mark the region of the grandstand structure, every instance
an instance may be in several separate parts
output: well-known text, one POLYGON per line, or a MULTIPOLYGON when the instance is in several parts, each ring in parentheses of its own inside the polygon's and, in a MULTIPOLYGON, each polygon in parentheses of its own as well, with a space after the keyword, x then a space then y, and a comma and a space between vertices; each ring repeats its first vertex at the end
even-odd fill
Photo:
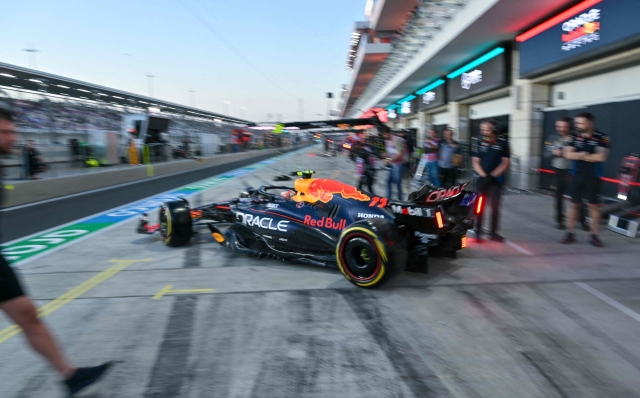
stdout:
POLYGON ((70 100, 80 103, 92 103, 103 107, 124 110, 130 113, 139 113, 147 111, 151 108, 168 116, 178 116, 196 120, 209 121, 239 126, 252 125, 251 121, 246 120, 178 104, 120 90, 97 85, 13 65, 0 63, 0 89, 10 96, 17 91, 24 93, 45 95, 50 98, 58 100, 62 103, 70 100))

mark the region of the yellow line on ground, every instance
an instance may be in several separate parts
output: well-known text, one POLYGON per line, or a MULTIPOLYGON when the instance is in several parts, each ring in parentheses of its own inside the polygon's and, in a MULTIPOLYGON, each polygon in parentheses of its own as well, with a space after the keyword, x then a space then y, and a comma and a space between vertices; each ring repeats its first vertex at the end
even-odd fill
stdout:
POLYGON ((164 296, 168 291, 170 291, 173 285, 167 285, 156 294, 153 298, 155 300, 157 300, 164 296))
MULTIPOLYGON (((151 260, 151 258, 140 260, 111 260, 109 261, 116 264, 69 291, 38 309, 38 316, 41 317, 47 316, 80 296, 133 264, 137 262, 146 262, 151 260)), ((12 337, 22 332, 21 328, 14 324, 0 331, 0 345, 12 337)))
POLYGON ((212 288, 192 289, 186 289, 172 290, 173 285, 167 285, 156 294, 152 299, 157 300, 161 298, 165 295, 169 293, 208 293, 216 291, 212 288))

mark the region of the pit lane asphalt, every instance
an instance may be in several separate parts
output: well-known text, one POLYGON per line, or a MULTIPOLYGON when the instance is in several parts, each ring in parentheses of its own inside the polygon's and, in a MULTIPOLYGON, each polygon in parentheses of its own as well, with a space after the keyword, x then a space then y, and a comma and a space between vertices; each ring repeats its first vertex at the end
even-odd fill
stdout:
MULTIPOLYGON (((585 233, 578 233, 579 244, 564 246, 556 242, 562 234, 553 228, 553 198, 536 195, 508 195, 504 197, 502 231, 512 244, 473 244, 456 259, 431 259, 429 275, 405 274, 383 289, 366 290, 353 287, 335 270, 235 255, 211 241, 207 233, 185 248, 169 249, 153 236, 133 235, 134 220, 21 266, 18 271, 39 305, 58 309, 45 317, 72 361, 84 366, 107 360, 119 361, 111 373, 83 396, 97 398, 115 397, 310 397, 314 398, 357 397, 640 397, 640 321, 633 316, 639 313, 640 242, 603 231, 604 249, 588 246, 585 233), (212 292, 172 293, 184 289, 216 289, 212 292), (84 292, 71 301, 67 292, 84 292), (131 263, 111 260, 140 260, 131 263)), ((0 368, 0 397, 62 397, 55 374, 27 347, 19 335, 0 344, 0 368)), ((234 196, 243 186, 269 183, 278 168, 262 169, 204 192, 191 200, 196 205, 234 196)), ((353 183, 353 164, 345 158, 306 157, 305 167, 317 170, 319 175, 353 183)), ((10 324, 0 317, 0 333, 10 324)), ((377 193, 383 193, 383 181, 377 182, 377 193)))
MULTIPOLYGON (((88 193, 30 205, 4 209, 0 213, 0 243, 8 242, 44 230, 139 200, 185 185, 211 177, 273 157, 273 155, 260 155, 252 158, 208 167, 181 173, 144 180, 139 182, 88 193)), ((99 178, 98 172, 95 178, 99 178)))

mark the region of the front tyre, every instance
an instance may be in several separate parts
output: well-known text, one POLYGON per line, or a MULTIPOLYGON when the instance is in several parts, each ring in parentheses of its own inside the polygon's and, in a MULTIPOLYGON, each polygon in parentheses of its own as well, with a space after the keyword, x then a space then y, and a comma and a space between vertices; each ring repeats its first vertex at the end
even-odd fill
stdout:
POLYGON ((160 236, 166 246, 178 247, 187 245, 192 236, 192 222, 189 204, 183 199, 178 201, 173 201, 162 204, 159 215, 160 232, 160 236))
POLYGON ((378 286, 392 280, 405 270, 408 255, 405 240, 394 223, 384 219, 370 219, 359 221, 349 226, 342 232, 336 248, 336 257, 339 268, 347 280, 359 287, 369 288, 378 286))

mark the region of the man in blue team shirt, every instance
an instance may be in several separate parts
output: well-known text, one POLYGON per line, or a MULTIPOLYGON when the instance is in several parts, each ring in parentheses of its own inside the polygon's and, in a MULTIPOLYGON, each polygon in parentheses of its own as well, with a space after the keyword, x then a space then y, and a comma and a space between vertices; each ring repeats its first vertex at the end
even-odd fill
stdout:
POLYGON ((589 242, 594 246, 602 248, 603 244, 598 237, 600 214, 597 204, 600 187, 600 179, 604 172, 604 163, 607 159, 609 154, 610 140, 607 135, 595 130, 595 118, 591 113, 585 112, 575 117, 574 122, 576 130, 576 134, 572 136, 564 150, 564 157, 572 161, 571 174, 573 175, 571 183, 570 190, 573 204, 569 213, 567 233, 560 242, 566 244, 576 242, 574 231, 575 223, 577 215, 584 199, 588 200, 591 223, 591 235, 589 242))
MULTIPOLYGON (((497 124, 494 120, 481 123, 481 138, 474 138, 472 152, 472 163, 474 171, 478 174, 477 189, 477 193, 483 198, 484 202, 490 206, 492 210, 490 237, 491 241, 503 242, 504 238, 497 233, 499 217, 499 209, 501 193, 504 180, 504 173, 508 170, 510 162, 510 150, 508 141, 504 137, 499 137, 496 130, 497 124)), ((481 236, 485 205, 476 219, 475 235, 478 243, 482 242, 481 236)))

